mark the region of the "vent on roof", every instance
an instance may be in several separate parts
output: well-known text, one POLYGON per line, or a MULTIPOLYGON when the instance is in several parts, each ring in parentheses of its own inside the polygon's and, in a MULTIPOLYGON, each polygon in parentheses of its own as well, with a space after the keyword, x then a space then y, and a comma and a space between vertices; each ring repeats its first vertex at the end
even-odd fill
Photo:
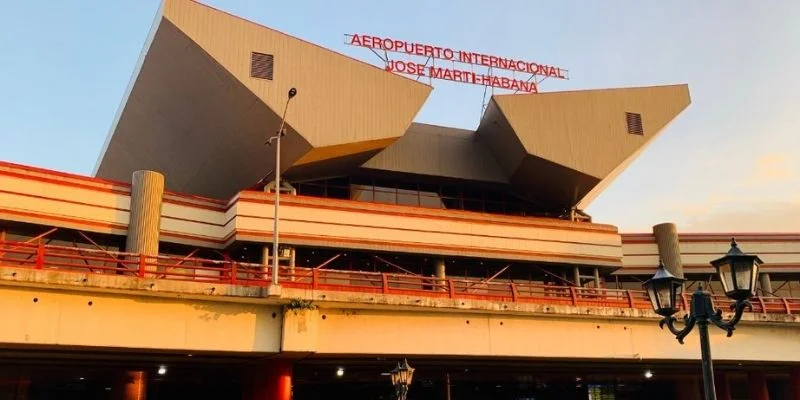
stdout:
POLYGON ((627 128, 628 134, 643 135, 643 126, 641 116, 641 114, 637 113, 632 113, 626 112, 626 118, 627 128))
POLYGON ((266 54, 254 52, 251 55, 251 68, 250 73, 251 77, 256 78, 269 80, 273 80, 273 66, 274 56, 270 54, 266 54))

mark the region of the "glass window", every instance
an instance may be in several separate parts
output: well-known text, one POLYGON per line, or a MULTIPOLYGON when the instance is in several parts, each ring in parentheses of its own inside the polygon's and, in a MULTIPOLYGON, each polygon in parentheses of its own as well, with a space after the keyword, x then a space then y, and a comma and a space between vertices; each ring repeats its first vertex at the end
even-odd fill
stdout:
POLYGON ((325 197, 325 186, 314 183, 301 183, 296 185, 298 195, 301 195, 319 197, 325 197))
POLYGON ((424 207, 435 208, 445 208, 441 198, 440 198, 438 194, 431 192, 420 192, 420 206, 424 207))
POLYGON ((374 201, 374 191, 372 186, 364 185, 352 185, 350 192, 350 199, 358 201, 366 201, 370 202, 374 201))
POLYGON ((392 204, 397 204, 397 193, 396 189, 392 188, 383 187, 375 186, 374 191, 374 201, 376 202, 392 204))
POLYGON ((420 202, 419 196, 419 192, 415 190, 397 189, 397 204, 403 205, 414 206, 419 206, 420 202))
POLYGON ((344 199, 350 199, 350 186, 331 185, 327 185, 327 197, 331 198, 344 199))

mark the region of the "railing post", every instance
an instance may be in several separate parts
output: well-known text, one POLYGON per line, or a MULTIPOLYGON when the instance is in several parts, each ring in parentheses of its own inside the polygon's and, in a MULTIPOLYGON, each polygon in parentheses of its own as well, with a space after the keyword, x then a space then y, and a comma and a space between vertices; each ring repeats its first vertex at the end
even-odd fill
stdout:
POLYGON ((761 306, 762 312, 762 313, 766 314, 767 312, 767 310, 762 296, 758 296, 757 298, 761 306))
POLYGON ((517 302, 518 293, 517 290, 516 284, 512 282, 511 281, 510 286, 512 297, 512 302, 517 302))
POLYGON ((452 279, 447 279, 447 281, 449 292, 449 298, 455 298, 456 296, 456 290, 455 285, 452 279))
POLYGON ((781 298, 784 304, 787 314, 791 315, 792 314, 790 305, 786 298, 781 298))
POLYGON ((235 262, 231 262, 230 272, 231 276, 230 277, 230 281, 232 285, 236 285, 237 284, 238 274, 237 263, 235 262))
POLYGON ((389 292, 389 287, 388 276, 386 273, 382 273, 382 293, 386 294, 387 293, 389 292))
POLYGON ((573 306, 577 306, 578 305, 577 298, 577 291, 576 287, 572 286, 570 288, 570 292, 573 306))
POLYGON ((635 308, 634 305, 634 301, 632 293, 630 290, 626 290, 626 292, 628 300, 629 308, 635 308))
POLYGON ((145 277, 146 269, 146 258, 141 252, 138 256, 138 276, 139 278, 143 278, 145 277))
POLYGON ((35 268, 40 270, 43 269, 44 265, 45 257, 45 249, 43 244, 41 240, 38 243, 36 255, 35 268))
POLYGON ((681 294, 681 298, 683 306, 684 311, 689 311, 689 306, 686 295, 683 291, 681 294))
POLYGON ((318 287, 319 275, 319 271, 315 268, 316 269, 312 269, 312 289, 317 289, 318 287))

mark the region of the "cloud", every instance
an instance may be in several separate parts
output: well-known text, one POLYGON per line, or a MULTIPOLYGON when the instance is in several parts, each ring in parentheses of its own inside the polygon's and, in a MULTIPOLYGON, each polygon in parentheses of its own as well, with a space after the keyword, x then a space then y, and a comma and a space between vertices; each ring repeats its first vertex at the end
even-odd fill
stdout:
POLYGON ((792 201, 781 202, 733 204, 719 205, 712 207, 705 214, 696 214, 683 220, 683 224, 679 223, 679 231, 686 232, 759 232, 765 231, 774 232, 787 232, 796 233, 800 228, 800 198, 792 201))
POLYGON ((785 182, 791 181, 796 173, 796 169, 792 168, 789 158, 783 154, 769 153, 759 157, 751 173, 748 175, 743 184, 748 187, 753 187, 785 182))

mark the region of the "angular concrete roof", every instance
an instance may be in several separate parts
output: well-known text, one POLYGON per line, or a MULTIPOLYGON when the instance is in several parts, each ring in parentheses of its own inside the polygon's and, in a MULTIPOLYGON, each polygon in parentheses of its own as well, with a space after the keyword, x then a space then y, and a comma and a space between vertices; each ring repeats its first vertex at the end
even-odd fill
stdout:
POLYGON ((289 88, 296 87, 299 94, 293 99, 287 115, 287 135, 283 141, 281 170, 288 179, 305 180, 344 175, 356 172, 398 174, 413 179, 455 179, 501 186, 549 209, 585 208, 690 102, 687 85, 679 85, 493 96, 476 131, 412 123, 431 91, 431 87, 190 0, 164 0, 127 92, 96 166, 96 176, 128 182, 134 170, 147 169, 163 172, 170 190, 224 199, 274 173, 274 150, 263 143, 278 128, 289 88), (252 52, 274 55, 272 80, 251 77, 252 52), (625 113, 640 114, 643 130, 640 134, 629 134, 625 113))
POLYGON ((273 151, 263 145, 265 138, 272 135, 278 127, 290 87, 299 89, 287 114, 287 131, 281 168, 347 158, 354 167, 402 136, 430 94, 431 87, 220 11, 190 0, 165 0, 141 60, 96 168, 96 176, 127 181, 134 170, 146 168, 164 172, 169 189, 216 197, 228 197, 274 170, 273 151), (274 55, 273 81, 250 77, 251 52, 274 55))
POLYGON ((486 110, 477 133, 498 161, 512 185, 526 197, 559 206, 584 208, 610 180, 614 179, 675 117, 690 104, 688 85, 625 88, 494 96, 486 110), (640 114, 643 130, 640 135, 628 133, 627 113, 640 114))

